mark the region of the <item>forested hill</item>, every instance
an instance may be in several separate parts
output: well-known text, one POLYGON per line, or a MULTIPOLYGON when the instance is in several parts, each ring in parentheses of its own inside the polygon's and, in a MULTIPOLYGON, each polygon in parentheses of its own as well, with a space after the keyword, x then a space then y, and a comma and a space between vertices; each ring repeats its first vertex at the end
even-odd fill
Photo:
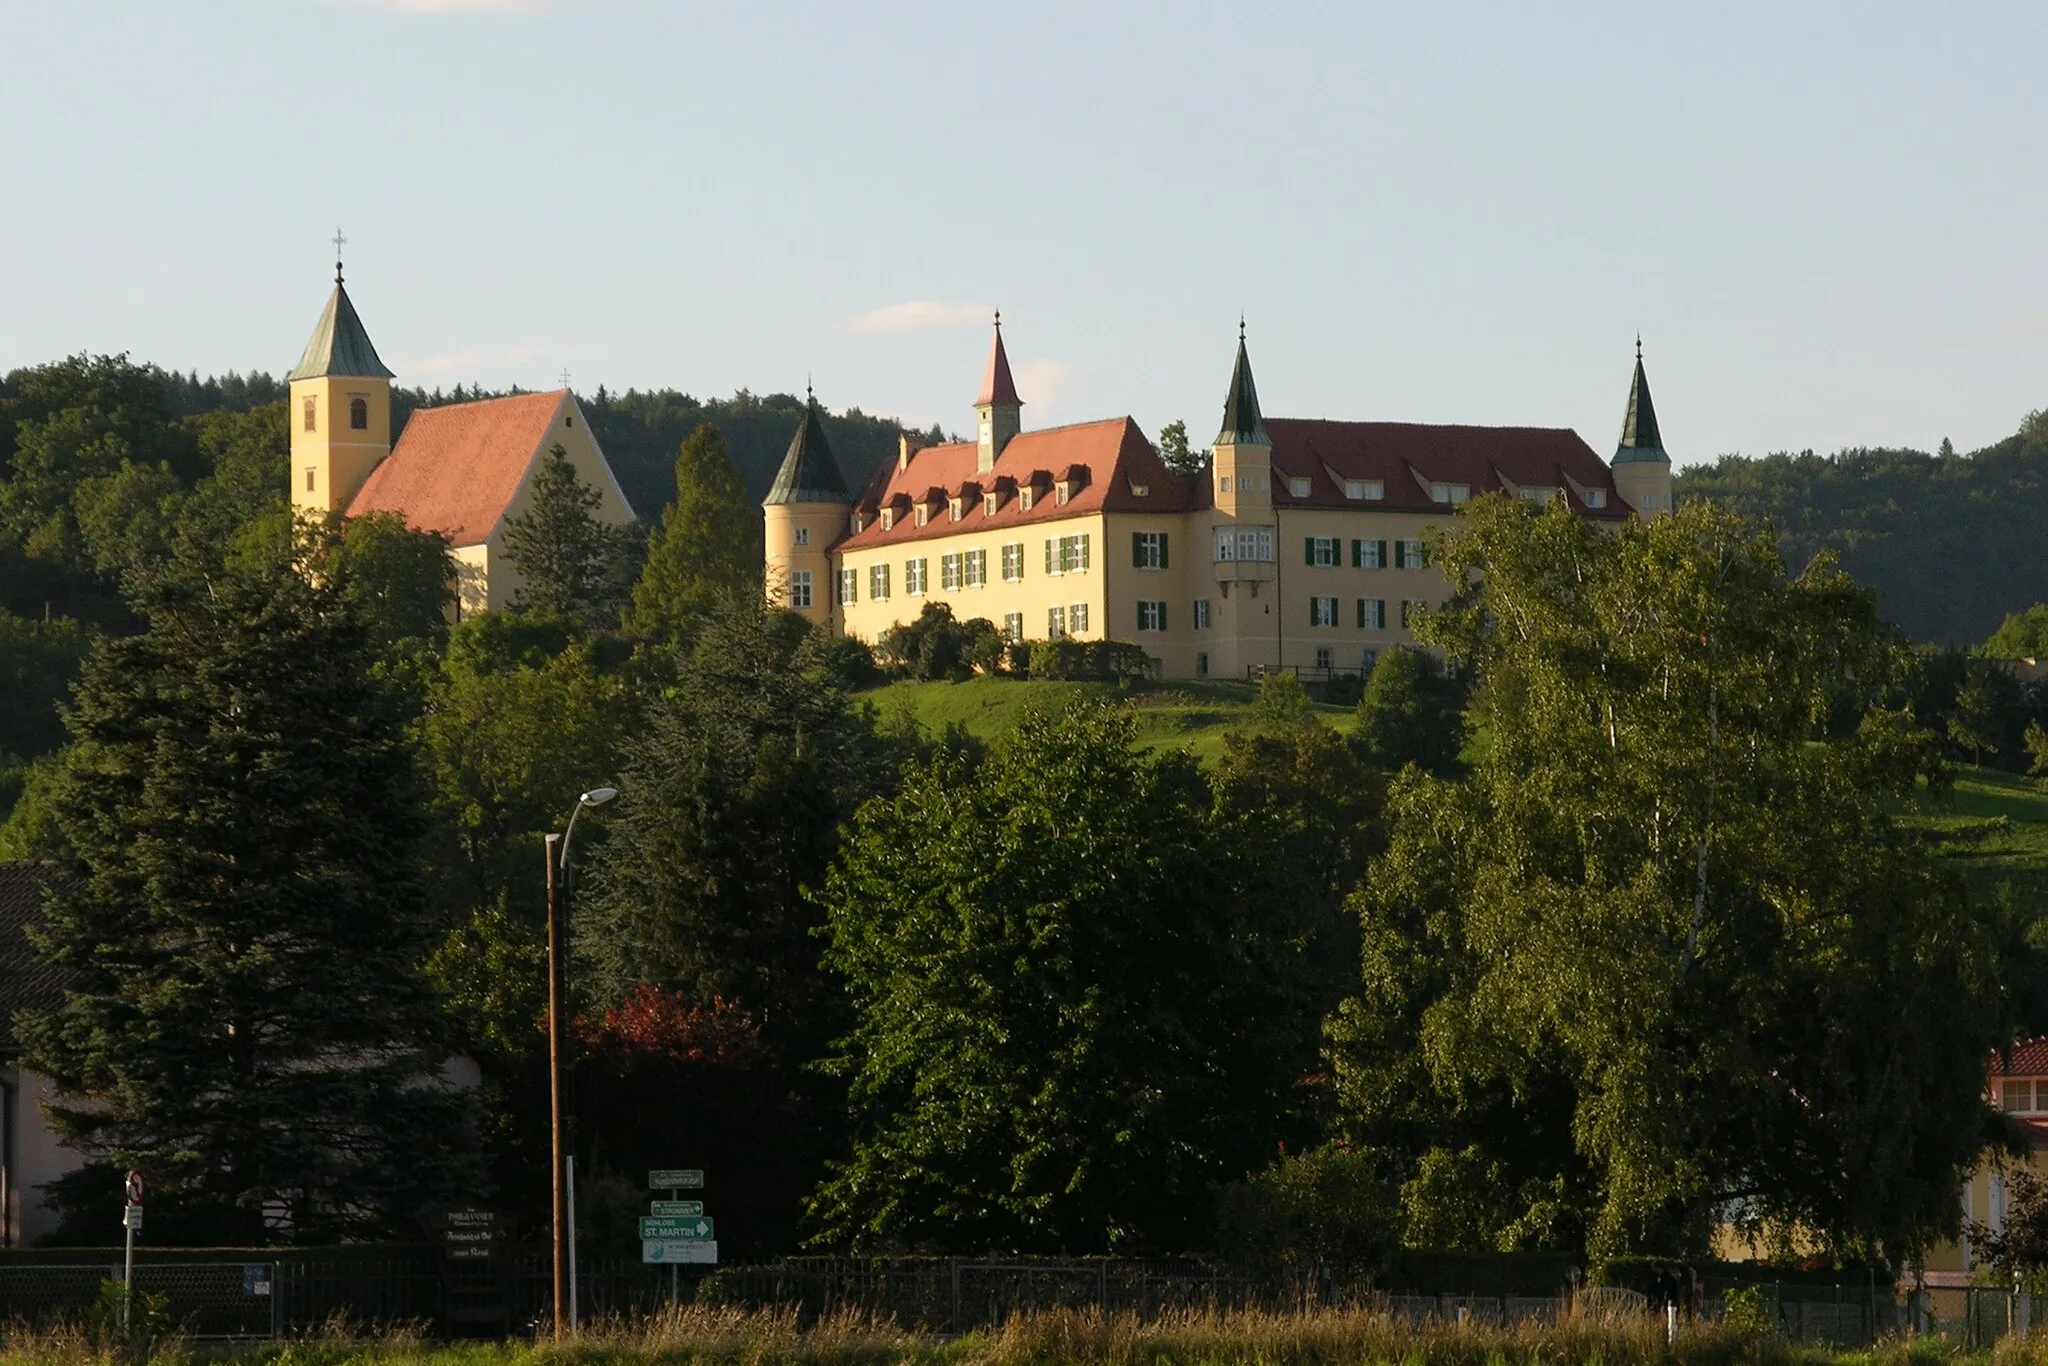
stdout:
POLYGON ((1830 456, 1778 454, 1760 458, 1731 456, 1680 471, 1675 486, 1680 499, 1709 498, 1771 520, 1789 560, 1797 568, 1821 550, 1833 550, 1848 573, 1877 591, 1881 613, 1919 641, 1964 647, 1976 645, 1997 630, 2006 616, 2048 599, 2048 414, 2035 413, 2014 436, 1971 454, 1852 448, 1830 456))

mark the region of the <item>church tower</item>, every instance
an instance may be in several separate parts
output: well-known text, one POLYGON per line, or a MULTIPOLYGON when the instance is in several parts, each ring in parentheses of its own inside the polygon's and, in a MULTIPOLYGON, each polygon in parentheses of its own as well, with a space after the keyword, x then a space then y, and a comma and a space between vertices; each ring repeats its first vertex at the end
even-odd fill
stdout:
POLYGON ((1270 526, 1272 522, 1270 479, 1271 442, 1264 426, 1246 346, 1243 321, 1220 431, 1212 444, 1212 477, 1215 482, 1215 507, 1225 515, 1270 526))
POLYGON ((763 503, 766 588, 770 600, 800 613, 816 625, 834 626, 836 599, 829 548, 846 530, 852 501, 829 445, 818 406, 807 386, 806 410, 763 503))
POLYGON ((1017 394, 1002 337, 999 309, 995 315, 995 334, 981 392, 975 403, 978 439, 977 470, 982 473, 990 472, 1004 447, 1021 429, 1021 401, 1017 394))
POLYGON ((333 291, 296 367, 290 372, 291 492, 294 511, 312 514, 345 512, 363 482, 391 450, 390 383, 393 374, 380 360, 343 286, 341 262, 337 260, 333 291))
POLYGON ((1271 493, 1271 442, 1263 421, 1241 322, 1239 341, 1219 431, 1212 444, 1210 473, 1213 489, 1213 570, 1218 598, 1214 607, 1215 643, 1210 650, 1209 671, 1222 676, 1241 676, 1250 665, 1272 666, 1282 663, 1275 590, 1277 586, 1276 529, 1271 493))
POLYGON ((1620 442, 1611 463, 1617 491, 1635 510, 1643 521, 1672 513, 1672 464, 1663 447, 1643 362, 1640 336, 1636 344, 1636 362, 1620 442))

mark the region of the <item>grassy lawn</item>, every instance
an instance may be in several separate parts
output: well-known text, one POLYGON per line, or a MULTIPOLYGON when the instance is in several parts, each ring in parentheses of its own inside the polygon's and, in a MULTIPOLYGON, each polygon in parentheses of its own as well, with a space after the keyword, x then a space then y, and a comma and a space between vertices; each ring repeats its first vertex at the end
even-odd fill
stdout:
MULTIPOLYGON (((1140 743, 1147 748, 1186 748, 1205 764, 1221 756, 1223 734, 1242 721, 1257 692, 1251 684, 1219 681, 1117 684, 1019 680, 979 676, 962 682, 894 682, 864 693, 885 719, 898 721, 906 715, 933 735, 956 723, 978 739, 990 740, 1012 729, 1026 707, 1071 696, 1098 697, 1129 702, 1136 717, 1140 743)), ((1355 713, 1348 707, 1318 706, 1317 710, 1334 729, 1349 730, 1355 713)))
POLYGON ((1985 893, 2001 881, 2011 880, 2017 892, 2048 892, 2048 795, 2036 790, 2026 778, 1993 769, 1965 768, 1960 769, 1951 801, 1935 802, 1923 796, 1898 811, 1905 822, 1936 833, 1942 837, 1944 855, 1956 861, 1976 893, 1985 893))

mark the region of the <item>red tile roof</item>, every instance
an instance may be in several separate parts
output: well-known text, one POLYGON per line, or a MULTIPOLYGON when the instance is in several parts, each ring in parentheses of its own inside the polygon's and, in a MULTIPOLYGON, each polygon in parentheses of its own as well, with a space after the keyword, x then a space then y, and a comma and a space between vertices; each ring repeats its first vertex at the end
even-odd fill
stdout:
POLYGON ((350 517, 381 510, 401 513, 413 528, 443 532, 455 546, 475 545, 489 538, 518 491, 564 403, 570 401, 567 389, 418 410, 411 416, 390 456, 378 465, 350 503, 350 517))
POLYGON ((2048 1037, 2037 1037, 2015 1043, 2007 1054, 1993 1053, 1987 1069, 1989 1077, 2022 1076, 2033 1077, 2048 1076, 2048 1037))
POLYGON ((857 505, 867 524, 860 533, 841 540, 837 548, 855 550, 1005 526, 1047 522, 1105 511, 1182 513, 1198 505, 1192 481, 1169 473, 1133 419, 1126 417, 1022 433, 1012 438, 999 455, 991 474, 977 472, 977 444, 953 443, 917 450, 905 469, 885 462, 857 505), (980 500, 964 508, 960 522, 952 522, 944 507, 921 528, 905 518, 885 532, 873 514, 901 497, 906 505, 935 487, 941 490, 980 480, 992 488, 1007 477, 1023 487, 1036 475, 1044 488, 1050 470, 1078 467, 1087 469, 1086 481, 1061 505, 1049 492, 1034 495, 1034 506, 1027 512, 1018 497, 1005 497, 992 517, 980 500), (1144 497, 1130 492, 1133 483, 1148 489, 1144 497))
POLYGON ((1432 501, 1427 485, 1433 482, 1466 483, 1474 496, 1513 485, 1565 489, 1572 510, 1594 518, 1625 518, 1633 511, 1618 495, 1608 465, 1570 429, 1481 427, 1267 417, 1264 422, 1272 442, 1272 502, 1279 508, 1320 506, 1416 512, 1442 512, 1448 509, 1432 501), (1377 479, 1384 484, 1384 498, 1368 502, 1346 498, 1343 482, 1348 479, 1377 479), (1605 509, 1587 509, 1572 483, 1607 492, 1605 509), (1288 480, 1296 476, 1310 479, 1310 492, 1296 498, 1288 480))

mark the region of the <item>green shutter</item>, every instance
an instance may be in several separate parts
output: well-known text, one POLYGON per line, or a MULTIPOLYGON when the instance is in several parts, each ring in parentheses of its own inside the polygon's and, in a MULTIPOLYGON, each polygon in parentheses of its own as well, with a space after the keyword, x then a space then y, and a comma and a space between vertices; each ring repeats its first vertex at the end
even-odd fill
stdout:
POLYGON ((1378 568, 1388 568, 1388 542, 1380 539, 1377 543, 1378 568))
POLYGON ((1139 532, 1132 532, 1133 568, 1147 568, 1145 561, 1145 533, 1139 532))
POLYGON ((1138 600, 1135 605, 1136 620, 1135 625, 1137 630, 1142 631, 1146 629, 1146 603, 1142 600, 1138 600))
POLYGON ((1161 531, 1158 535, 1159 559, 1159 568, 1163 570, 1168 569, 1168 533, 1161 531))
POLYGON ((1164 632, 1167 628, 1167 603, 1163 600, 1157 604, 1157 617, 1158 629, 1164 632))
POLYGON ((1054 551, 1054 541, 1049 537, 1045 542, 1045 571, 1049 576, 1055 572, 1054 551))
POLYGON ((1355 538, 1350 541, 1351 551, 1351 567, 1356 568, 1363 568, 1363 548, 1364 542, 1360 539, 1355 538))
POLYGON ((1315 538, 1305 538, 1305 561, 1307 565, 1312 566, 1316 563, 1315 548, 1315 538))

